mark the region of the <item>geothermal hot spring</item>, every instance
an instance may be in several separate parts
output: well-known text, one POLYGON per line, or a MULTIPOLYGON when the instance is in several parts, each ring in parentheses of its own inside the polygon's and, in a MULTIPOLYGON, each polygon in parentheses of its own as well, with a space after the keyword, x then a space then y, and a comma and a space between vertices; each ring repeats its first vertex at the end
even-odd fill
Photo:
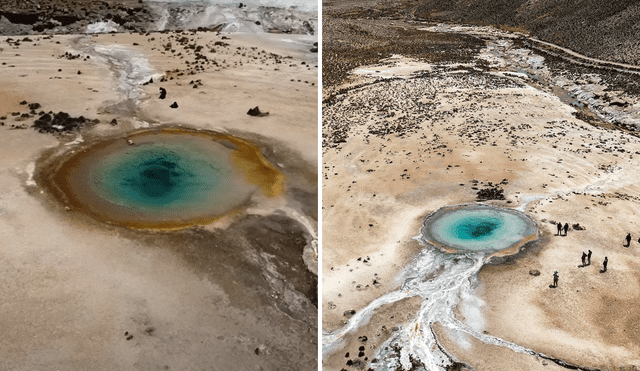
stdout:
POLYGON ((426 217, 421 230, 421 237, 424 242, 441 248, 448 252, 471 253, 480 253, 485 252, 492 253, 510 251, 533 239, 537 236, 537 228, 534 222, 525 215, 517 211, 509 209, 503 209, 486 206, 467 205, 440 209, 426 217))
POLYGON ((174 128, 143 130, 89 144, 75 150, 45 160, 35 180, 48 189, 71 210, 82 212, 104 222, 133 228, 154 229, 175 229, 197 224, 207 224, 224 215, 240 209, 256 197, 270 197, 283 193, 283 175, 269 164, 255 147, 241 139, 213 132, 174 128))
POLYGON ((507 347, 515 351, 531 354, 562 364, 566 363, 537 352, 483 333, 481 313, 476 308, 474 313, 468 313, 469 323, 463 323, 454 317, 454 310, 462 297, 472 302, 476 300, 472 292, 479 270, 494 256, 516 254, 527 244, 537 240, 539 233, 536 223, 528 216, 518 211, 482 205, 459 205, 439 209, 426 217, 417 239, 426 246, 395 279, 401 284, 398 289, 377 298, 350 318, 345 326, 332 332, 323 332, 323 354, 326 356, 344 348, 346 334, 357 334, 358 328, 368 322, 377 309, 400 300, 417 296, 423 298, 420 309, 371 354, 367 357, 378 361, 368 366, 376 370, 408 370, 419 364, 418 370, 444 370, 455 361, 438 342, 433 329, 434 323, 439 322, 462 346, 469 345, 469 335, 486 343, 507 347))

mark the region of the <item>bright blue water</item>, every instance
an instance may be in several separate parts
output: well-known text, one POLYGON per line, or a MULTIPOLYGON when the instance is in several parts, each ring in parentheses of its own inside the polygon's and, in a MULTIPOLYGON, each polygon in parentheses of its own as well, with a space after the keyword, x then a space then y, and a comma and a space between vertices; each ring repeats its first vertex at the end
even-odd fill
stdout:
POLYGON ((89 170, 89 185, 94 193, 111 204, 129 207, 143 211, 177 212, 204 208, 214 209, 218 206, 236 203, 234 179, 238 177, 234 172, 227 156, 223 155, 225 151, 220 151, 220 156, 212 156, 210 152, 203 152, 201 147, 187 145, 183 142, 165 141, 142 143, 107 156, 89 170))
POLYGON ((524 215, 510 209, 503 209, 486 206, 472 206, 442 209, 431 215, 426 219, 422 229, 423 234, 426 240, 442 246, 451 248, 461 251, 497 251, 509 248, 518 243, 524 238, 533 235, 537 230, 533 222, 524 215))
POLYGON ((106 199, 113 203, 123 205, 133 205, 144 209, 174 207, 178 207, 201 200, 206 193, 219 191, 221 178, 226 170, 222 163, 215 163, 215 159, 199 159, 197 154, 190 147, 159 143, 153 143, 131 148, 119 155, 108 158, 93 170, 90 175, 91 182, 106 199))

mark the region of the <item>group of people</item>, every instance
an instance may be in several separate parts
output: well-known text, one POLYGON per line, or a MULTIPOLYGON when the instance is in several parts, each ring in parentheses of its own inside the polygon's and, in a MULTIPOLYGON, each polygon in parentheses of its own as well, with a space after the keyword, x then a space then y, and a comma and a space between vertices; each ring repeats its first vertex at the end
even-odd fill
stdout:
MULTIPOLYGON (((581 267, 591 265, 591 259, 592 251, 588 249, 588 254, 587 254, 583 252, 582 255, 582 265, 578 267, 581 267)), ((550 287, 554 288, 558 287, 558 282, 559 276, 557 271, 554 271, 553 278, 553 283, 550 287)), ((602 273, 607 272, 608 258, 606 255, 603 262, 603 269, 599 271, 602 273)))
POLYGON ((561 222, 558 222, 557 225, 557 234, 558 236, 562 236, 562 232, 564 231, 564 234, 566 237, 569 227, 568 223, 566 223, 565 222, 564 227, 561 222))
MULTIPOLYGON (((583 267, 591 265, 591 261, 592 251, 588 249, 588 253, 582 252, 581 260, 583 264, 578 267, 583 267)), ((569 225, 566 222, 563 227, 562 223, 558 222, 557 225, 558 236, 561 236, 563 231, 566 237, 569 225)), ((553 278, 553 284, 549 287, 558 287, 558 282, 559 276, 557 271, 554 271, 553 278)), ((603 269, 599 272, 602 273, 607 272, 608 258, 606 255, 603 262, 603 269)), ((625 238, 626 242, 625 247, 629 247, 632 238, 629 232, 625 238)), ((640 242, 640 237, 637 241, 640 242)))
MULTIPOLYGON (((588 249, 588 253, 587 255, 584 251, 582 254, 582 265, 578 267, 582 267, 590 265, 591 265, 591 259, 592 251, 588 249)), ((605 258, 603 264, 603 268, 602 273, 606 272, 607 268, 608 261, 608 257, 605 256, 605 258)))

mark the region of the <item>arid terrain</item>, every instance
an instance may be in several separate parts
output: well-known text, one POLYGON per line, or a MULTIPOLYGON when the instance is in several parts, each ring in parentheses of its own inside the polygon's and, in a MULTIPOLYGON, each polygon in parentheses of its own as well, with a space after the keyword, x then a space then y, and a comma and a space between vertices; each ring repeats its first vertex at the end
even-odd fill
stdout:
POLYGON ((482 25, 439 23, 420 18, 402 4, 325 2, 323 17, 323 191, 322 288, 323 370, 503 370, 530 369, 630 370, 640 368, 640 317, 635 307, 640 297, 640 231, 635 213, 640 195, 635 174, 639 167, 639 68, 630 63, 635 59, 599 59, 602 55, 590 55, 532 37, 530 32, 482 25), (478 255, 445 254, 416 240, 425 216, 447 205, 481 203, 523 211, 538 223, 540 239, 511 258, 485 259, 478 255), (567 236, 556 236, 556 222, 569 224, 567 236), (581 266, 581 254, 592 250, 592 265, 581 266), (559 272, 559 287, 551 288, 554 270, 559 272), (626 247, 624 237, 631 232, 631 245, 626 247), (608 258, 608 270, 602 273, 604 256, 608 258))
MULTIPOLYGON (((40 34, 0 36, 0 276, 2 280, 0 311, 0 370, 231 370, 316 370, 317 361, 317 140, 318 54, 310 52, 318 36, 257 33, 224 33, 208 30, 195 30, 99 34, 40 34), (180 230, 139 230, 103 223, 55 197, 42 182, 50 157, 81 150, 106 138, 124 138, 131 132, 162 127, 179 127, 223 133, 251 143, 284 177, 284 192, 269 197, 256 194, 241 207, 207 225, 196 225, 180 230), (257 106, 263 115, 248 115, 257 106)), ((78 2, 39 2, 39 9, 64 6, 78 8, 78 2)), ((86 8, 121 6, 112 2, 81 2, 86 8)), ((124 1, 122 6, 138 6, 124 1)))

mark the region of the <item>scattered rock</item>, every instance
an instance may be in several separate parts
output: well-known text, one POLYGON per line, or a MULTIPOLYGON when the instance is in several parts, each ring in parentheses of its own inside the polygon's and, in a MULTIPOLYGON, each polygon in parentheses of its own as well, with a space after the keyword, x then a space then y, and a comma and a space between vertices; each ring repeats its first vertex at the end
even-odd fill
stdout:
POLYGON ((164 88, 160 87, 159 89, 160 91, 160 95, 159 99, 165 99, 166 97, 166 90, 164 88))
POLYGON ((75 118, 64 112, 60 112, 52 115, 50 114, 44 114, 34 122, 33 127, 39 129, 40 132, 50 132, 48 133, 67 131, 71 131, 79 128, 88 121, 82 116, 75 118))
POLYGON ((266 349, 266 346, 263 344, 262 344, 256 348, 254 352, 255 352, 256 355, 264 354, 266 349))
POLYGON ((118 124, 118 123, 116 119, 114 119, 109 123, 113 126, 117 126, 118 124))
POLYGON ((626 107, 630 104, 627 101, 619 97, 612 97, 609 103, 610 106, 626 107))
POLYGON ((354 315, 355 315, 356 311, 354 310, 348 310, 344 312, 343 315, 344 316, 348 318, 349 318, 354 315))
POLYGON ((533 276, 539 276, 541 274, 539 270, 533 269, 529 271, 529 274, 533 276))
POLYGON ((175 102, 169 107, 174 109, 178 108, 178 106, 177 102, 175 102))
POLYGON ((488 188, 482 189, 477 192, 477 198, 479 201, 482 200, 505 200, 504 194, 504 190, 502 188, 496 187, 494 188, 488 188))
POLYGON ((573 231, 574 230, 585 230, 587 229, 583 226, 582 226, 578 223, 574 224, 572 226, 573 231))
POLYGON ((251 108, 247 113, 248 115, 253 116, 262 117, 270 114, 267 112, 262 112, 260 111, 258 106, 254 107, 256 108, 251 108))

